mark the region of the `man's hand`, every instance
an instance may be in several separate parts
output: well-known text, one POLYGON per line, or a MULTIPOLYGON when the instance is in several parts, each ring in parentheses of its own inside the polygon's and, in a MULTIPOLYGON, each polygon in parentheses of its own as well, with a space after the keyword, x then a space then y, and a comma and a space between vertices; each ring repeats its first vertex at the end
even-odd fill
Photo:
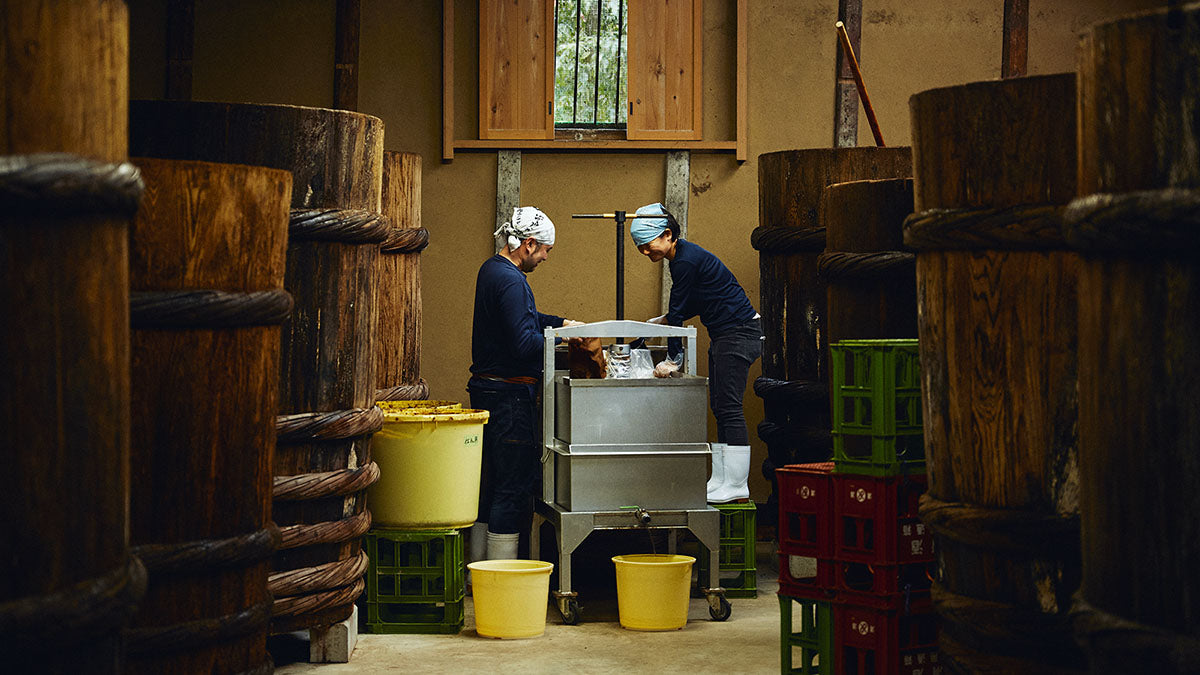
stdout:
POLYGON ((658 378, 665 378, 670 377, 672 372, 678 371, 680 369, 680 365, 669 359, 668 359, 656 364, 654 371, 654 376, 658 378))

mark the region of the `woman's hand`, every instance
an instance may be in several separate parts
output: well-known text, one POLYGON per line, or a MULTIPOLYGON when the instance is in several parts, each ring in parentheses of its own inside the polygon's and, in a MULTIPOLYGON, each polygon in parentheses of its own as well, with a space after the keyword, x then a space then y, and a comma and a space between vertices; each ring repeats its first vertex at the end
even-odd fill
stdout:
POLYGON ((568 319, 564 319, 563 322, 562 327, 567 327, 580 326, 585 325, 584 322, 576 321, 568 319))
POLYGON ((645 322, 647 323, 663 325, 666 321, 665 315, 660 315, 660 316, 649 319, 645 322))

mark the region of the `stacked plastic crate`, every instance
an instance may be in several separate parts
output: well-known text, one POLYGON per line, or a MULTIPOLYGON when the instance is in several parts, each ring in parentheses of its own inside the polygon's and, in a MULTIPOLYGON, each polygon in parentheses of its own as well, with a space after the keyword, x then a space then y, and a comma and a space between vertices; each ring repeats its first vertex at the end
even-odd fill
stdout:
POLYGON ((463 629, 464 620, 465 575, 463 534, 458 530, 409 530, 374 528, 366 536, 365 541, 369 562, 365 600, 365 629, 372 633, 457 633, 463 629))
MULTIPOLYGON (((744 503, 712 504, 720 513, 719 561, 720 581, 727 597, 740 598, 757 598, 755 545, 756 539, 756 506, 752 501, 744 503)), ((698 578, 707 586, 708 574, 708 555, 696 555, 698 562, 698 578)))
POLYGON ((903 673, 907 675, 931 675, 942 672, 937 659, 937 622, 929 596, 933 536, 917 517, 918 500, 925 487, 918 350, 916 340, 862 340, 831 344, 834 462, 787 466, 776 471, 780 497, 779 538, 780 550, 781 670, 793 673, 903 673), (816 558, 815 573, 802 558, 816 558))

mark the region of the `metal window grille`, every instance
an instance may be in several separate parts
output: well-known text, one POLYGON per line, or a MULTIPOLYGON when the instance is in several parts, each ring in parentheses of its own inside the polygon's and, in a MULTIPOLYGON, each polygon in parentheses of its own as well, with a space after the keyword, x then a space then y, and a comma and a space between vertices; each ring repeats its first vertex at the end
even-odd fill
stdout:
POLYGON ((556 45, 554 118, 556 126, 576 128, 624 128, 627 120, 626 102, 627 0, 555 0, 556 45))

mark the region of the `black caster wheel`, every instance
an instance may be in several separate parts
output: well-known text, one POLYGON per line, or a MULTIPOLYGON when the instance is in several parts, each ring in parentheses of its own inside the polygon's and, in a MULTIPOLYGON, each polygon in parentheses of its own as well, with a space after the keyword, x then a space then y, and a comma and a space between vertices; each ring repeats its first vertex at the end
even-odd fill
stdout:
POLYGON ((578 624, 580 611, 577 599, 573 598, 565 598, 558 603, 560 614, 565 625, 574 625, 578 624))
POLYGON ((732 609, 730 603, 723 597, 719 597, 719 608, 715 608, 710 605, 709 610, 711 618, 716 621, 724 621, 731 616, 732 609))

